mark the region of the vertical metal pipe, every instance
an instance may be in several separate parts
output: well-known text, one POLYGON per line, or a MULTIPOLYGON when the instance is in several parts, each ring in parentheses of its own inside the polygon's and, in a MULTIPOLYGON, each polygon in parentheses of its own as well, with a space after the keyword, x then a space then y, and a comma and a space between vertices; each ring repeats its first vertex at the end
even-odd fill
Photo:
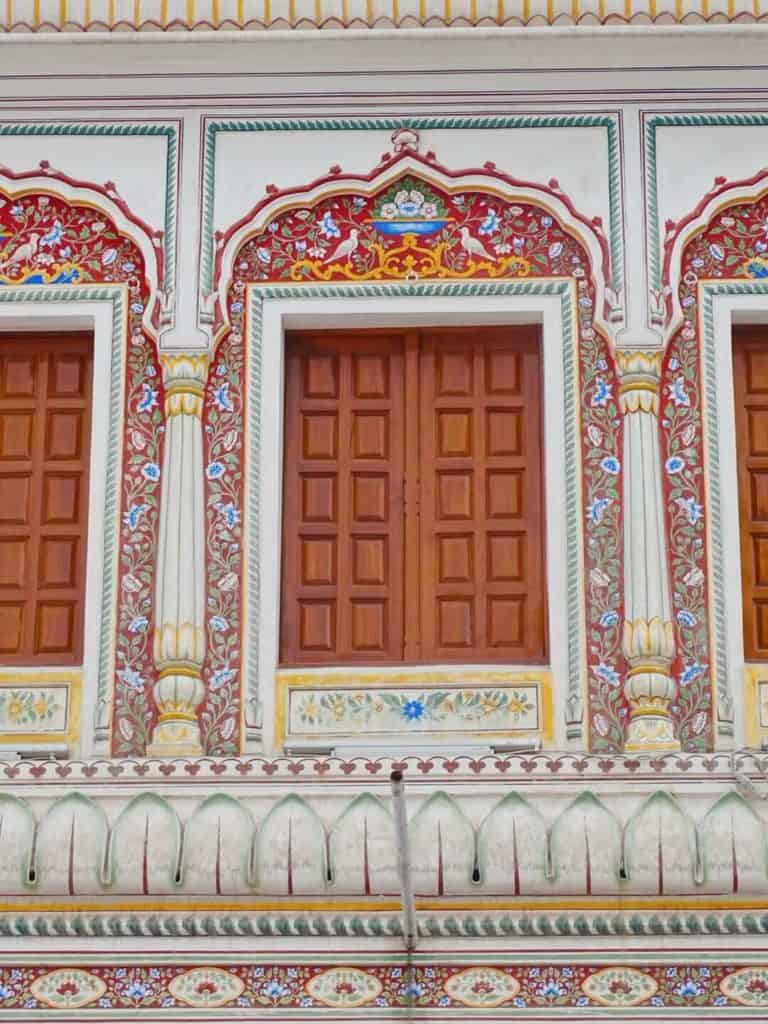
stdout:
POLYGON ((414 896, 412 879, 407 817, 405 799, 403 773, 396 770, 390 774, 393 798, 399 874, 401 883, 401 902, 403 914, 404 934, 406 946, 409 953, 415 948, 418 939, 414 896))

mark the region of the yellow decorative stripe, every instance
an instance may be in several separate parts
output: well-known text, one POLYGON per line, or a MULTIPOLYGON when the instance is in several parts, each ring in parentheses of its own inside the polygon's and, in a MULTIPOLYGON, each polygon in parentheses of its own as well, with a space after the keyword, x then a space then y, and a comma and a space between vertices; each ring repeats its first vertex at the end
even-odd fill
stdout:
MULTIPOLYGON (((216 913, 239 912, 321 912, 344 913, 352 912, 391 913, 400 910, 400 901, 389 897, 360 899, 316 897, 311 896, 264 899, 212 899, 190 900, 188 896, 138 899, 116 897, 112 900, 97 899, 91 900, 81 896, 74 900, 37 899, 29 895, 0 900, 0 914, 27 911, 38 913, 113 912, 118 910, 152 912, 207 912, 216 913)), ((457 898, 416 898, 416 910, 425 912, 540 911, 641 911, 768 910, 768 900, 756 899, 710 897, 629 898, 622 896, 601 898, 457 898)))

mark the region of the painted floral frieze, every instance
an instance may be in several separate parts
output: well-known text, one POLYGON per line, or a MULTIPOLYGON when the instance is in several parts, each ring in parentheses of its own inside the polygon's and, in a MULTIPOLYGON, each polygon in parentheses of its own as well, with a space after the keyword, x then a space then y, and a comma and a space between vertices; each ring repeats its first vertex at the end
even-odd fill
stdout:
POLYGON ((331 690, 315 689, 291 689, 289 697, 289 729, 290 733, 330 734, 355 733, 400 735, 404 732, 485 731, 535 731, 541 728, 539 693, 536 684, 495 687, 463 685, 447 688, 438 686, 429 689, 400 687, 367 689, 336 687, 331 690))
POLYGON ((163 391, 154 341, 145 332, 143 320, 150 293, 144 258, 136 242, 118 230, 114 223, 95 206, 66 201, 52 192, 0 192, 0 286, 112 284, 126 287, 128 308, 121 499, 117 591, 113 728, 113 752, 121 756, 143 753, 156 715, 150 695, 154 674, 152 654, 152 607, 163 433, 163 391))
MULTIPOLYGON (((499 192, 456 186, 449 190, 433 182, 426 172, 407 171, 373 195, 333 187, 333 193, 311 204, 302 201, 301 194, 289 197, 275 216, 241 244, 235 254, 227 301, 229 353, 244 348, 246 286, 270 283, 298 287, 304 284, 436 280, 569 279, 573 286, 577 352, 572 354, 578 381, 581 415, 582 527, 586 536, 584 560, 589 706, 584 713, 591 749, 607 753, 621 750, 628 711, 623 691, 624 663, 619 632, 623 616, 621 588, 622 558, 621 529, 622 425, 617 402, 617 379, 609 342, 596 326, 594 269, 586 249, 544 206, 500 197, 499 192)), ((242 515, 242 505, 233 498, 236 513, 242 515)), ((237 579, 242 569, 233 565, 231 570, 237 579)))
POLYGON ((191 1007, 201 1010, 228 1007, 235 1013, 252 1008, 260 1010, 326 1008, 341 1010, 361 1007, 426 1010, 494 1009, 556 1011, 602 1008, 617 1010, 637 1007, 698 1012, 707 1007, 765 1007, 768 1003, 768 967, 721 964, 677 963, 621 964, 549 963, 544 961, 511 965, 487 964, 465 967, 441 964, 361 964, 328 968, 315 964, 225 963, 212 966, 181 964, 90 964, 57 968, 40 964, 6 964, 0 972, 0 1011, 49 1009, 70 1010, 86 1007, 114 1013, 116 1019, 132 1012, 191 1007))
POLYGON ((0 732, 11 733, 64 731, 68 725, 69 687, 65 684, 44 686, 14 685, 3 685, 0 689, 0 732))

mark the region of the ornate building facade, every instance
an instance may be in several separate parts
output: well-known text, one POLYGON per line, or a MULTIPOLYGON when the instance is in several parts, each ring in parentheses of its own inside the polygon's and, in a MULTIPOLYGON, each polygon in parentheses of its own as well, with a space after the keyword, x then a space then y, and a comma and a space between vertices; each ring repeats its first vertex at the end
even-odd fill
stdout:
POLYGON ((0 978, 0 1021, 542 1021, 764 1019, 768 1002, 768 122, 762 2, 593 0, 9 0, 0 10, 0 978))

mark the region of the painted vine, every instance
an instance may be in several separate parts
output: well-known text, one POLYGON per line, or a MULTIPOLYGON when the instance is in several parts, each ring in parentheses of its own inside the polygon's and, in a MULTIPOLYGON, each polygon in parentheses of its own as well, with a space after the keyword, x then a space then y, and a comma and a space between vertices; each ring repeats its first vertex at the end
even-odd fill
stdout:
MULTIPOLYGON (((547 210, 524 202, 509 202, 480 191, 447 192, 410 172, 374 197, 351 193, 326 198, 312 206, 297 205, 277 216, 240 246, 233 263, 233 280, 227 294, 229 364, 237 351, 242 361, 245 285, 266 282, 301 283, 409 280, 497 279, 519 277, 571 278, 574 282, 577 310, 579 391, 581 399, 583 510, 586 537, 585 564, 589 678, 588 724, 591 749, 607 753, 621 750, 627 717, 623 686, 625 665, 621 649, 622 598, 621 489, 622 426, 617 403, 617 379, 609 344, 594 327, 595 288, 588 253, 547 210)), ((233 580, 243 571, 240 557, 223 557, 222 543, 216 540, 211 582, 232 579, 232 594, 239 591, 233 580)), ((233 403, 231 430, 242 432, 239 414, 243 402, 233 377, 228 393, 233 403)), ((238 517, 242 517, 242 493, 234 485, 225 497, 238 517)), ((236 475, 237 443, 232 434, 231 467, 221 477, 236 475)), ((209 513, 222 500, 209 484, 209 513)))

